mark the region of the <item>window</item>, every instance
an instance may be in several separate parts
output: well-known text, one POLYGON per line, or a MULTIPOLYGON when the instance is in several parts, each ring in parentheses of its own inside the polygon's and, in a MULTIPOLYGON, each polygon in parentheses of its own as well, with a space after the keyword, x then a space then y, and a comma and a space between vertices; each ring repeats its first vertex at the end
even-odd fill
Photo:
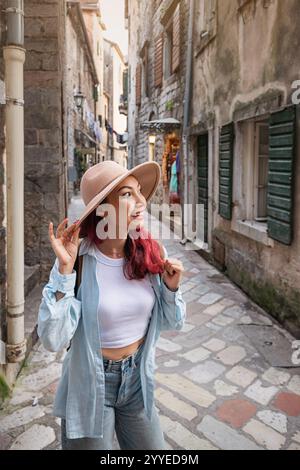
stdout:
POLYGON ((227 125, 222 127, 220 136, 219 185, 220 215, 232 221, 231 229, 245 236, 268 246, 274 246, 274 240, 286 245, 292 245, 294 233, 295 188, 296 140, 297 129, 296 106, 289 106, 270 114, 236 123, 235 127, 233 148, 228 139, 227 125), (229 175, 233 173, 233 180, 229 175), (233 214, 230 213, 233 206, 233 214))
POLYGON ((268 232, 269 209, 268 204, 269 197, 268 190, 269 166, 269 126, 270 118, 267 114, 260 117, 239 122, 236 126, 234 150, 232 190, 233 198, 233 212, 232 229, 245 236, 267 246, 273 246, 273 240, 270 239, 268 232))
POLYGON ((167 30, 166 28, 165 34, 165 38, 164 57, 164 78, 167 80, 172 73, 172 60, 173 40, 173 23, 171 23, 167 30))
POLYGON ((161 34, 156 38, 155 43, 155 68, 154 72, 155 78, 155 87, 159 87, 162 85, 163 69, 163 52, 164 46, 163 48, 164 42, 164 38, 163 34, 161 34))
POLYGON ((181 35, 181 21, 180 6, 180 2, 177 6, 173 16, 173 29, 172 34, 173 32, 172 45, 172 73, 176 72, 178 69, 180 65, 180 57, 181 35))
POLYGON ((142 72, 142 64, 140 63, 138 63, 136 69, 136 105, 139 106, 141 105, 141 90, 142 82, 141 84, 142 72))
POLYGON ((211 40, 215 37, 217 28, 217 4, 216 0, 198 0, 196 4, 196 16, 199 20, 198 25, 199 36, 198 41, 198 52, 201 52, 211 40))
POLYGON ((127 69, 126 68, 123 72, 122 77, 123 81, 122 88, 123 86, 122 92, 123 90, 123 97, 124 103, 126 103, 127 105, 128 99, 128 78, 129 70, 127 69))
POLYGON ((269 144, 269 122, 261 122, 259 123, 255 123, 255 170, 254 175, 255 179, 254 184, 255 191, 254 210, 254 219, 259 222, 267 222, 267 201, 268 179, 269 144))
POLYGON ((147 97, 149 96, 148 77, 148 61, 146 57, 144 57, 142 61, 142 95, 143 97, 147 97))
POLYGON ((167 79, 179 69, 180 64, 181 29, 181 3, 177 0, 170 0, 163 9, 161 14, 160 21, 164 29, 163 35, 164 39, 163 50, 163 76, 165 80, 167 79))
POLYGON ((140 55, 142 62, 142 76, 141 80, 142 92, 142 97, 149 97, 149 72, 148 68, 149 60, 149 42, 145 41, 144 45, 140 53, 140 55))
POLYGON ((260 223, 267 223, 267 201, 268 179, 269 145, 269 118, 247 120, 241 124, 241 139, 242 153, 241 170, 242 178, 241 186, 244 197, 245 206, 241 219, 251 220, 260 223))

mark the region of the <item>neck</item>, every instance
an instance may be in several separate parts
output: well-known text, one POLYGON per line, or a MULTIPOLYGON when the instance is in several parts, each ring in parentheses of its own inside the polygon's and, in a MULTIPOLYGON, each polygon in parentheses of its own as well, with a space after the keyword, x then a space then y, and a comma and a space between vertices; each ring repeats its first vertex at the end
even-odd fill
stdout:
POLYGON ((126 239, 106 239, 102 241, 102 242, 99 246, 100 251, 104 253, 104 254, 124 256, 125 252, 124 251, 125 247, 126 239))

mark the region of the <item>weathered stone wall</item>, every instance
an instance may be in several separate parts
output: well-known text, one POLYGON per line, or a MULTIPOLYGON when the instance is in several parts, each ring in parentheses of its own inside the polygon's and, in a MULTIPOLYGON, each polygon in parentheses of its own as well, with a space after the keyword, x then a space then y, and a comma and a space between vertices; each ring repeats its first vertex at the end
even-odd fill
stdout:
MULTIPOLYGON (((297 151, 294 226, 295 235, 293 243, 290 247, 274 241, 273 246, 267 246, 240 234, 232 229, 238 217, 243 188, 238 187, 238 176, 242 170, 239 138, 236 134, 234 173, 233 217, 232 221, 226 221, 218 215, 219 161, 218 135, 220 126, 229 122, 256 116, 255 112, 259 113, 257 103, 264 103, 265 112, 274 111, 274 95, 277 107, 291 104, 292 82, 299 79, 299 61, 297 53, 300 49, 299 2, 295 0, 284 2, 278 0, 239 2, 228 0, 219 0, 217 4, 217 33, 215 38, 194 60, 194 76, 192 125, 196 125, 201 121, 207 124, 209 116, 213 116, 210 134, 213 144, 210 150, 210 208, 212 215, 209 224, 211 235, 211 250, 219 246, 220 240, 225 246, 225 264, 229 274, 239 285, 272 314, 291 327, 300 336, 300 193, 297 189, 300 185, 300 146, 297 151), (239 4, 244 4, 244 8, 238 10, 239 4)), ((298 135, 300 128, 298 117, 298 135)), ((195 161, 198 156, 194 153, 195 161)))
MULTIPOLYGON (((87 134, 92 135, 87 123, 87 117, 86 113, 87 109, 94 113, 95 103, 93 97, 93 89, 94 83, 89 62, 88 61, 86 40, 76 11, 73 8, 73 12, 70 11, 66 19, 65 63, 64 84, 64 125, 65 123, 64 138, 66 147, 69 172, 75 171, 76 163, 74 157, 74 150, 76 146, 83 147, 83 144, 76 143, 75 134, 75 129, 83 131, 87 134), (74 99, 74 91, 78 92, 79 88, 85 97, 83 110, 79 111, 76 107, 74 99)), ((70 176, 68 186, 68 201, 73 194, 73 183, 70 176)), ((85 146, 94 147, 95 144, 86 139, 85 146)))
MULTIPOLYGON (((129 138, 129 156, 128 160, 131 167, 148 160, 148 138, 149 132, 140 129, 140 124, 144 121, 169 117, 174 117, 183 123, 183 101, 185 85, 187 38, 189 2, 181 0, 181 52, 182 60, 178 72, 163 80, 162 88, 155 88, 154 83, 155 55, 155 40, 158 35, 163 32, 164 28, 160 21, 161 9, 169 2, 162 2, 159 9, 155 9, 155 1, 142 0, 129 2, 130 9, 129 14, 129 104, 128 118, 129 138), (142 102, 140 107, 136 107, 135 98, 135 73, 137 64, 140 60, 139 55, 145 40, 149 40, 149 97, 142 96, 142 102), (168 111, 166 105, 169 101, 173 101, 173 111, 168 111)), ((161 165, 164 148, 164 134, 157 135, 155 146, 155 160, 161 165)), ((161 184, 157 191, 155 196, 151 199, 151 203, 161 204, 163 200, 163 189, 161 184)))
POLYGON ((46 280, 55 258, 48 237, 48 224, 51 219, 55 226, 66 215, 65 186, 66 158, 63 151, 62 94, 65 9, 65 3, 58 0, 27 0, 25 4, 25 41, 26 55, 24 81, 25 93, 25 229, 25 263, 29 265, 40 263, 42 279, 46 280))

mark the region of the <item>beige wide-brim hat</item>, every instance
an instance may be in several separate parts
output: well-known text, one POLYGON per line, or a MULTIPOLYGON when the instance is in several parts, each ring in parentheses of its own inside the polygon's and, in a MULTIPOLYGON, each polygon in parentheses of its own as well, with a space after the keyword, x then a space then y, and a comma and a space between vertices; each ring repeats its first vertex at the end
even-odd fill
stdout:
POLYGON ((82 176, 80 187, 81 196, 86 206, 78 221, 77 225, 80 225, 93 210, 124 180, 129 176, 133 176, 137 179, 141 186, 141 191, 147 202, 152 196, 156 190, 160 180, 161 174, 160 165, 156 162, 146 162, 136 166, 129 171, 116 162, 112 161, 104 161, 89 168, 82 176))

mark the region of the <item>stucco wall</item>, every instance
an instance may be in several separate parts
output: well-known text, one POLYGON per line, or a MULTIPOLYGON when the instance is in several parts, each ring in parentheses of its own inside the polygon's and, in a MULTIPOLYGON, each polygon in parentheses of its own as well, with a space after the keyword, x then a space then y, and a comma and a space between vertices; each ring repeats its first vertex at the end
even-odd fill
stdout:
MULTIPOLYGON (((209 231, 213 235, 210 239, 210 248, 214 251, 214 240, 225 245, 225 265, 231 277, 274 315, 300 334, 300 194, 300 163, 299 144, 297 151, 295 174, 294 242, 290 247, 274 241, 273 246, 267 246, 237 233, 232 229, 238 216, 240 200, 237 186, 240 182, 237 177, 241 171, 241 157, 239 149, 239 135, 236 131, 234 163, 234 178, 233 217, 232 221, 226 221, 218 215, 219 158, 218 137, 220 127, 232 121, 237 121, 261 114, 263 110, 268 113, 291 103, 292 87, 293 81, 299 79, 299 61, 297 53, 300 47, 299 4, 298 0, 288 0, 284 2, 277 0, 247 2, 244 8, 238 11, 238 5, 242 3, 229 0, 218 1, 218 20, 216 38, 195 59, 194 70, 195 74, 192 121, 193 125, 206 120, 206 116, 213 116, 213 124, 209 130, 214 142, 210 152, 210 170, 213 176, 213 188, 210 187, 210 206, 211 214, 209 231)), ((298 115, 298 136, 300 131, 298 115)))

